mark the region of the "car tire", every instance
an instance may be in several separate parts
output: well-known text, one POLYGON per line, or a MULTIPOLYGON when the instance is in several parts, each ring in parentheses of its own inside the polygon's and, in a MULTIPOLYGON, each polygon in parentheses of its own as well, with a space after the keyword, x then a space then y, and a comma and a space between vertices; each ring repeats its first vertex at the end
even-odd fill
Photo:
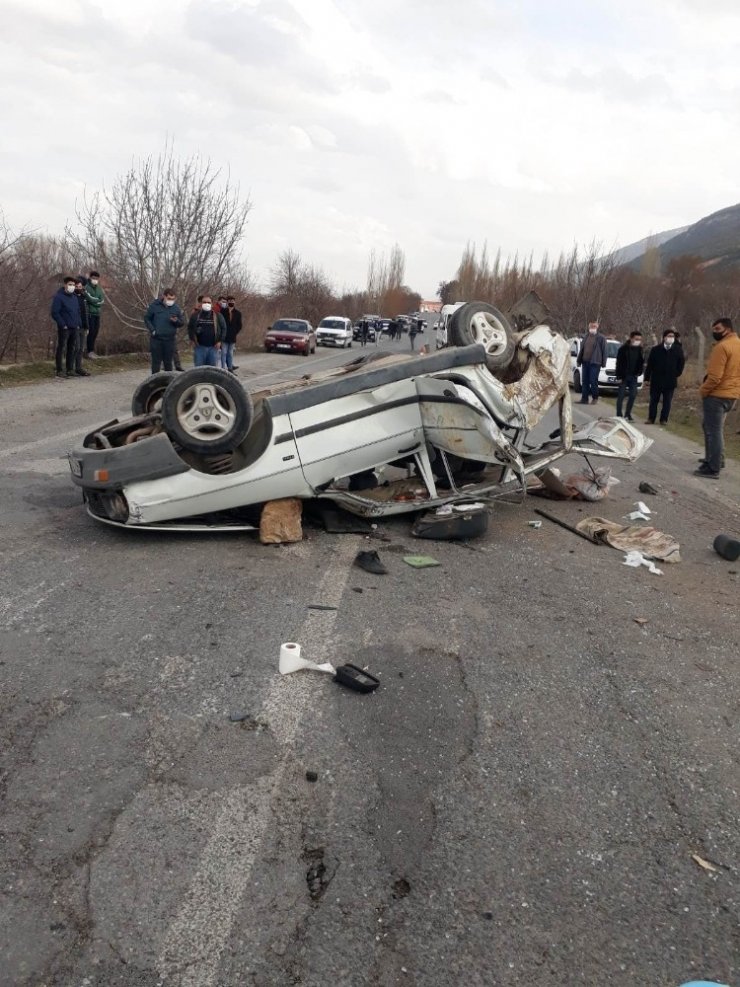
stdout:
POLYGON ((199 367, 186 371, 177 377, 166 390, 162 402, 162 418, 165 429, 170 438, 186 450, 203 455, 231 452, 245 439, 253 419, 253 407, 251 398, 237 379, 227 371, 213 367, 199 367))
POLYGON ((449 341, 456 346, 464 346, 482 343, 486 351, 486 361, 489 369, 498 369, 508 366, 513 356, 515 348, 514 330, 505 315, 492 305, 482 302, 471 302, 464 305, 453 314, 448 331, 449 341))
POLYGON ((575 370, 573 376, 573 387, 576 392, 580 392, 582 387, 581 380, 581 375, 579 370, 575 370))
POLYGON ((160 409, 163 396, 168 387, 178 376, 174 371, 163 371, 150 376, 137 386, 132 398, 131 410, 134 417, 138 417, 154 413, 160 409))

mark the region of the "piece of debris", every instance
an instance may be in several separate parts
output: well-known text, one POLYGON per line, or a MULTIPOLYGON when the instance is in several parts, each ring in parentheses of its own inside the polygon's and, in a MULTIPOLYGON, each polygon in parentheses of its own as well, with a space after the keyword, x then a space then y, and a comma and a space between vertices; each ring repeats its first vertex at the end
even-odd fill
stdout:
POLYGON ((708 861, 697 854, 691 854, 691 859, 699 866, 707 872, 718 873, 718 868, 708 861))
POLYGON ((588 517, 581 520, 576 526, 577 530, 595 542, 603 542, 618 550, 630 553, 635 553, 670 563, 680 562, 680 547, 678 542, 671 536, 649 526, 625 525, 599 517, 588 517))
POLYGON ((410 566, 414 568, 420 568, 440 566, 442 564, 435 559, 429 556, 413 555, 403 556, 403 561, 410 566))
POLYGON ((356 593, 363 593, 363 588, 361 587, 351 587, 352 591, 356 593))
POLYGON ((368 693, 373 691, 379 687, 380 681, 368 672, 350 663, 346 663, 337 667, 333 681, 360 693, 368 693))
POLYGON ((373 530, 373 526, 367 521, 337 506, 330 506, 323 502, 312 502, 307 513, 316 518, 323 526, 327 533, 342 534, 368 534, 373 530))
POLYGON ((411 886, 408 880, 402 877, 395 881, 392 886, 392 896, 396 899, 407 897, 411 890, 411 886))
POLYGON ((531 480, 528 489, 528 493, 555 499, 578 499, 594 502, 602 500, 608 495, 610 488, 621 481, 611 475, 609 467, 599 467, 593 470, 585 469, 578 473, 563 477, 557 468, 551 467, 537 474, 537 478, 541 483, 541 487, 531 480))
POLYGON ((410 532, 414 537, 435 540, 463 540, 480 536, 486 532, 488 525, 489 513, 485 505, 476 503, 468 505, 446 505, 450 510, 440 509, 420 515, 416 520, 410 532))
POLYGON ((237 670, 228 674, 232 678, 240 677, 244 674, 242 670, 237 670))
POLYGON ((713 545, 715 551, 723 558, 728 561, 735 562, 740 556, 740 541, 723 534, 719 534, 714 540, 713 545))
POLYGON ((640 511, 636 510, 627 515, 623 516, 627 519, 631 521, 640 520, 648 521, 649 517, 645 514, 640 511))
POLYGON ((242 722, 247 720, 252 719, 252 714, 247 712, 231 712, 228 719, 232 722, 242 722))
POLYGON ((528 526, 535 529, 540 529, 542 526, 542 522, 538 520, 531 520, 528 522, 528 526))
POLYGON ((308 604, 306 608, 310 610, 323 611, 336 611, 339 609, 335 606, 319 604, 308 604))
POLYGON ((648 618, 640 617, 633 617, 633 621, 639 625, 642 626, 646 625, 648 622, 648 618))
POLYGON ((262 509, 260 520, 260 540, 262 544, 278 544, 300 542, 303 538, 301 522, 302 508, 302 501, 297 498, 287 498, 267 502, 262 509))
POLYGON ((594 544, 594 539, 587 534, 577 529, 577 528, 539 508, 535 508, 535 513, 547 519, 568 531, 581 537, 594 544))
POLYGON ((308 770, 305 773, 305 777, 308 782, 314 783, 318 781, 318 774, 316 771, 308 770))
POLYGON ((637 568, 645 565, 652 574, 663 575, 662 570, 658 569, 651 560, 647 559, 638 551, 631 551, 626 554, 623 564, 630 567, 637 568))
POLYGON ((646 481, 641 481, 638 487, 639 491, 646 494, 656 495, 659 493, 659 489, 657 487, 646 481))
POLYGON ((387 574, 388 571, 381 561, 378 554, 374 549, 370 551, 362 551, 358 553, 354 561, 354 565, 358 566, 368 572, 375 574, 387 574))
POLYGON ((635 503, 635 506, 638 511, 646 515, 651 515, 652 511, 644 502, 640 501, 635 503))
POLYGON ((328 662, 318 664, 302 658, 300 645, 293 642, 287 642, 281 645, 279 659, 279 671, 281 675, 290 674, 299 670, 305 669, 319 671, 334 674, 336 669, 328 662))

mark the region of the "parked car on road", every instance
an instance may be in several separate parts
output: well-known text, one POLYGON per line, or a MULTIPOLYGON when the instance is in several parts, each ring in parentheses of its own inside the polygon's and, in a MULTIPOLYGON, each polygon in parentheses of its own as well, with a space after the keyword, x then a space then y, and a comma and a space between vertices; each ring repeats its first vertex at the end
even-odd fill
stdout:
POLYGON ((353 332, 351 320, 345 317, 335 316, 331 316, 323 318, 316 329, 317 345, 347 348, 351 347, 353 339, 353 332))
POLYGON ((281 382, 250 395, 233 375, 214 367, 198 367, 180 374, 163 372, 146 379, 134 394, 131 419, 110 421, 92 430, 68 457, 73 481, 83 490, 89 513, 101 521, 132 529, 215 529, 243 525, 245 511, 275 499, 290 497, 327 499, 359 515, 379 517, 527 491, 527 479, 571 452, 634 461, 652 442, 623 419, 599 419, 574 432, 569 388, 569 343, 544 325, 516 333, 504 315, 486 303, 471 302, 459 309, 450 327, 450 347, 431 355, 373 352, 341 366, 304 378, 281 382), (557 408, 560 427, 548 440, 533 443, 529 434, 551 408, 557 408))
MULTIPOLYGON (((619 339, 607 338, 607 357, 606 366, 600 370, 598 384, 600 389, 606 391, 616 391, 620 385, 616 376, 616 363, 617 353, 622 343, 619 339)), ((581 392, 581 376, 580 369, 577 365, 577 358, 583 338, 573 337, 568 340, 570 346, 571 366, 571 385, 577 392, 581 392)), ((645 376, 641 374, 638 378, 638 390, 642 389, 645 376)))
POLYGON ((448 345, 448 330, 449 322, 453 314, 465 304, 460 302, 458 303, 443 305, 440 311, 436 326, 436 349, 442 349, 448 345))
POLYGON ((298 353, 307 356, 311 353, 315 353, 317 343, 316 334, 310 323, 305 320, 288 318, 286 319, 278 319, 267 331, 264 342, 265 350, 269 352, 276 351, 298 353))
POLYGON ((376 343, 377 335, 374 318, 364 317, 354 324, 352 330, 352 337, 354 341, 360 341, 363 323, 367 325, 367 341, 376 343))

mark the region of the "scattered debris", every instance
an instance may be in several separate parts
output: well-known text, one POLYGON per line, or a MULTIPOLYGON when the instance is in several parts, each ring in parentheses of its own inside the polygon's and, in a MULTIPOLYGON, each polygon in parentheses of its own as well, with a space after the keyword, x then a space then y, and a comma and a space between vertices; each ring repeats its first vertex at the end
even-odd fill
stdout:
POLYGON ((302 508, 302 501, 296 497, 266 502, 262 510, 260 520, 260 540, 262 544, 276 544, 300 542, 303 538, 301 522, 302 508))
POLYGON ((305 777, 308 782, 314 783, 318 781, 318 774, 316 771, 308 770, 305 773, 305 777))
POLYGON ((414 568, 420 568, 440 566, 442 564, 435 559, 429 556, 415 555, 410 555, 408 556, 403 556, 403 561, 410 566, 414 568))
POLYGON ((232 722, 241 722, 247 720, 252 719, 252 714, 247 712, 231 712, 228 719, 232 722))
POLYGON ((623 517, 631 521, 640 520, 648 521, 649 517, 645 514, 638 510, 636 510, 623 517))
POLYGON ((646 515, 651 515, 652 511, 644 502, 640 501, 635 503, 635 506, 638 511, 646 515))
POLYGON ((327 533, 342 534, 368 534, 378 525, 372 525, 367 521, 337 506, 330 506, 323 501, 312 502, 309 511, 310 515, 314 516, 323 526, 327 533))
POLYGON ((533 481, 528 488, 528 492, 540 496, 544 496, 553 499, 578 499, 593 502, 602 500, 607 496, 610 488, 620 482, 617 478, 611 476, 611 470, 607 467, 600 467, 593 469, 585 469, 579 473, 563 477, 557 468, 551 467, 536 475, 542 485, 538 487, 533 481))
POLYGON ((718 873, 718 868, 708 861, 697 854, 691 854, 691 859, 699 866, 707 872, 718 873))
POLYGON ((713 545, 715 551, 723 558, 728 561, 735 562, 740 556, 740 541, 723 534, 719 534, 714 540, 713 545))
POLYGON ((293 642, 287 642, 281 645, 279 659, 279 671, 281 675, 290 674, 299 670, 307 669, 329 673, 333 675, 336 670, 329 662, 318 664, 302 658, 300 645, 293 642))
POLYGON ((411 890, 411 886, 408 880, 402 877, 396 880, 393 884, 392 895, 394 899, 399 899, 408 896, 411 890))
POLYGON ((542 522, 537 520, 532 520, 528 522, 528 526, 535 529, 540 529, 542 526, 542 522))
POLYGON ((358 566, 368 572, 375 574, 387 574, 388 571, 379 558, 377 551, 374 550, 370 551, 362 551, 358 553, 354 561, 354 565, 358 566))
POLYGON ((241 670, 236 670, 233 672, 229 673, 230 678, 234 678, 240 677, 245 673, 241 670))
POLYGON ((379 680, 368 672, 350 663, 346 663, 337 667, 333 681, 360 693, 368 693, 377 689, 380 683, 379 680))
POLYGON ((626 554, 623 564, 630 567, 637 568, 645 565, 652 574, 661 575, 663 574, 662 570, 658 569, 651 560, 647 559, 638 551, 631 551, 626 554))
POLYGON ((308 604, 306 608, 310 610, 323 611, 336 611, 339 609, 335 606, 320 604, 308 604))
POLYGON ((678 542, 671 536, 649 526, 635 526, 625 525, 599 517, 586 517, 576 525, 577 530, 595 542, 603 542, 617 549, 631 554, 635 553, 670 563, 680 562, 680 547, 678 542))
POLYGON ((646 625, 649 621, 648 622, 648 618, 640 617, 635 617, 634 616, 633 621, 639 625, 642 626, 646 625))
POLYGON ((359 594, 363 593, 363 588, 361 587, 351 587, 352 591, 359 594))
POLYGON ((646 494, 657 495, 659 492, 659 488, 646 481, 641 481, 638 487, 639 491, 646 494))

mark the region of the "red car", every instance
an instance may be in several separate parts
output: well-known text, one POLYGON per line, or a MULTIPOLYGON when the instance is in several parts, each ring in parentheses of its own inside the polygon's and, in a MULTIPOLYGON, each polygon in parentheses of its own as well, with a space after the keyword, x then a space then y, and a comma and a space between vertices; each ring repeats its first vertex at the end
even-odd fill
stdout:
POLYGON ((279 351, 297 354, 308 355, 316 352, 317 340, 315 331, 308 321, 300 319, 279 319, 268 329, 264 343, 266 352, 279 351))

